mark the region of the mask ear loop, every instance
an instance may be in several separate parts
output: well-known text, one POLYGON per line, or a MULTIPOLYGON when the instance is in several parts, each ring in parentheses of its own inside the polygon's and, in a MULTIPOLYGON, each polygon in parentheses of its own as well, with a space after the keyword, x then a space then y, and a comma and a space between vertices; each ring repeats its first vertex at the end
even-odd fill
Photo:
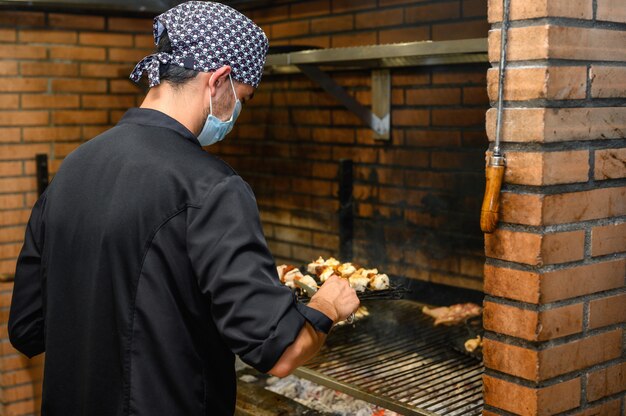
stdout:
MULTIPOLYGON (((212 115, 212 93, 210 90, 210 115, 212 115)), ((209 83, 211 83, 212 77, 213 79, 214 71, 210 78, 209 83)))
POLYGON ((236 104, 238 100, 235 89, 234 88, 234 84, 231 76, 229 72, 229 78, 234 96, 235 96, 235 102, 233 110, 233 114, 231 114, 231 118, 228 120, 231 121, 233 120, 236 104))

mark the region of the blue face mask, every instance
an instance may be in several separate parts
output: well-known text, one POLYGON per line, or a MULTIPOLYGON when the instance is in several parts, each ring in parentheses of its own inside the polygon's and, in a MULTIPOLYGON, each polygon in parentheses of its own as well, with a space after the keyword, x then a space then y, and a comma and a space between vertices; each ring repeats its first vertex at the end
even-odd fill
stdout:
POLYGON ((208 146, 222 140, 232 129, 236 120, 239 115, 242 106, 240 101, 237 97, 232 80, 229 73, 229 77, 233 93, 235 96, 235 104, 233 113, 228 121, 223 121, 212 115, 212 100, 210 95, 210 113, 206 120, 203 128, 197 138, 202 146, 208 146))

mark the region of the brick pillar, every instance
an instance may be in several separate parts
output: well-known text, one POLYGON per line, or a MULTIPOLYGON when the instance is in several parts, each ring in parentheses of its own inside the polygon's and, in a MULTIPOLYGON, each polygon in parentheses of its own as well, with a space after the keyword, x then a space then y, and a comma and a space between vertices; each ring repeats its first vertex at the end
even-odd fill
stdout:
MULTIPOLYGON (((626 2, 622 0, 511 0, 508 59, 504 96, 507 103, 503 121, 502 140, 507 163, 501 208, 501 222, 496 232, 486 236, 485 299, 484 324, 487 331, 484 347, 486 372, 484 378, 486 415, 550 415, 564 412, 568 415, 625 415, 626 363, 624 348, 626 321, 626 109, 626 2)), ((492 26, 489 36, 489 53, 493 68, 488 73, 489 94, 493 102, 497 96, 502 0, 489 0, 489 19, 492 26)), ((487 129, 491 140, 495 139, 496 109, 487 112, 487 129)))

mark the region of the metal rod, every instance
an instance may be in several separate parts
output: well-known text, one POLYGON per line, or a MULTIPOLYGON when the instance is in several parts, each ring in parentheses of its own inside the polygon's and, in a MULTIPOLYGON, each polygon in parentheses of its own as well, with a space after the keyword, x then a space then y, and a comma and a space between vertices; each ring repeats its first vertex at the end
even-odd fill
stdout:
POLYGON ((501 156, 500 147, 501 128, 502 124, 504 86, 506 62, 506 52, 508 36, 509 18, 509 6, 510 0, 503 0, 503 12, 501 32, 501 45, 499 67, 498 94, 496 130, 496 135, 494 149, 494 156, 501 156))

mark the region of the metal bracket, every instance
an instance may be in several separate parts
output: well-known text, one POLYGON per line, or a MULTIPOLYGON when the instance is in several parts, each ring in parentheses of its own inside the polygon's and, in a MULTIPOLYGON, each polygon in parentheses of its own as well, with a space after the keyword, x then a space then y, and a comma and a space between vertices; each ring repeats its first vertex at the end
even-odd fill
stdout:
POLYGON ((365 107, 349 94, 326 73, 314 65, 306 64, 296 65, 305 75, 340 102, 344 106, 358 117, 364 124, 372 129, 376 134, 376 139, 386 140, 390 140, 390 113, 391 87, 389 70, 372 70, 372 111, 365 107))

